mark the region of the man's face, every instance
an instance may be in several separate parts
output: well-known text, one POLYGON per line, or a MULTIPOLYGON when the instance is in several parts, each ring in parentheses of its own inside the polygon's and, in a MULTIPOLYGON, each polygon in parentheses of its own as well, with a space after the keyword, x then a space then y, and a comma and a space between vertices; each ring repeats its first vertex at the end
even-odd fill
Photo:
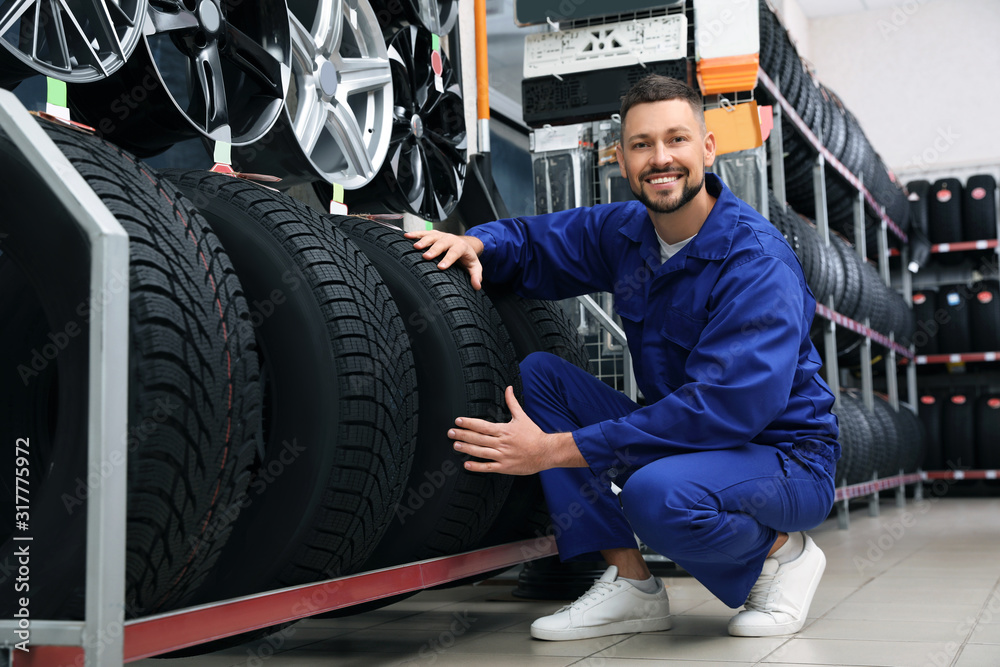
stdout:
POLYGON ((691 201, 703 189, 705 168, 714 164, 715 150, 714 134, 704 132, 694 111, 686 100, 668 100, 637 104, 629 109, 622 127, 622 143, 618 150, 618 158, 622 176, 628 180, 632 192, 649 210, 661 213, 673 213, 691 201))

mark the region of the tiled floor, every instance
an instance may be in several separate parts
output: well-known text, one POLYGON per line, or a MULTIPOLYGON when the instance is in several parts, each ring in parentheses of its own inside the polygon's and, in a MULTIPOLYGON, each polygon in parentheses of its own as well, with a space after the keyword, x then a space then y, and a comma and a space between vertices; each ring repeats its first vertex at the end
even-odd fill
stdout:
POLYGON ((148 667, 179 665, 195 667, 293 667, 398 665, 557 667, 576 665, 588 667, 721 666, 864 665, 919 667, 1000 667, 1000 499, 951 498, 943 487, 940 494, 899 509, 883 500, 880 518, 870 518, 862 507, 851 512, 851 529, 842 532, 832 518, 811 533, 827 556, 828 565, 805 628, 795 637, 735 638, 726 635, 726 621, 733 613, 690 577, 667 578, 675 624, 671 631, 565 642, 545 642, 531 639, 527 631, 532 619, 555 610, 561 603, 523 601, 509 595, 513 585, 482 585, 422 593, 385 609, 335 620, 306 620, 287 629, 283 635, 214 654, 175 660, 150 660, 136 663, 148 667))

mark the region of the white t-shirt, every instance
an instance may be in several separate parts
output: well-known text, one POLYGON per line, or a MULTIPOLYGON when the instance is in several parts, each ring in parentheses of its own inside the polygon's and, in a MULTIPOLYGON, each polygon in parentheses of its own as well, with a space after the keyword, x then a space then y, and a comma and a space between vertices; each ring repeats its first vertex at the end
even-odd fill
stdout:
POLYGON ((693 236, 674 244, 670 244, 666 242, 657 234, 657 239, 659 243, 660 247, 661 262, 665 263, 669 259, 686 246, 694 237, 693 236))

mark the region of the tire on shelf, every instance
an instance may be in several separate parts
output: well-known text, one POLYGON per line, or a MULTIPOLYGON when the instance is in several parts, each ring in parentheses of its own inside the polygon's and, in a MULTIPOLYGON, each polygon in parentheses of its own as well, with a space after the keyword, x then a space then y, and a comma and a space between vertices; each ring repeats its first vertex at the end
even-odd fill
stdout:
POLYGON ((873 442, 873 432, 865 408, 856 391, 847 389, 841 393, 837 415, 841 423, 842 439, 847 441, 849 453, 846 465, 838 464, 837 478, 835 481, 839 486, 846 478, 848 485, 870 480, 875 464, 873 442))
POLYGON ((164 170, 164 174, 195 202, 226 245, 246 288, 262 360, 264 416, 261 426, 263 447, 257 458, 254 476, 231 540, 222 555, 219 576, 202 599, 219 599, 321 580, 357 571, 389 526, 405 488, 415 447, 417 404, 415 364, 398 310, 377 271, 358 247, 319 214, 292 199, 243 180, 209 172, 164 170), (261 526, 268 526, 268 539, 261 540, 261 526))
POLYGON ((1000 431, 1000 395, 994 392, 980 397, 976 406, 976 425, 977 441, 976 458, 978 467, 993 470, 1000 469, 1000 443, 997 439, 997 435, 1000 431))
POLYGON ((926 289, 913 292, 912 300, 913 304, 912 312, 915 323, 915 332, 913 336, 913 342, 917 354, 924 355, 933 355, 938 354, 940 350, 938 338, 939 325, 936 321, 938 294, 937 290, 926 289))
POLYGON ((997 238, 996 182, 993 176, 986 174, 980 174, 968 177, 964 190, 962 206, 962 218, 963 240, 968 241, 975 241, 997 238))
MULTIPOLYGON (((580 336, 559 303, 549 301, 524 299, 503 286, 487 286, 486 291, 510 335, 518 362, 534 352, 549 352, 589 372, 589 361, 580 336)), ((545 536, 550 525, 550 521, 541 484, 537 475, 514 477, 508 497, 495 522, 480 544, 486 546, 545 536)))
POLYGON ((977 464, 976 457, 974 405, 972 398, 962 391, 957 391, 944 399, 941 416, 941 439, 943 462, 943 469, 954 470, 975 468, 977 464))
POLYGON ((965 285, 942 286, 939 292, 937 305, 941 321, 938 333, 939 353, 948 354, 968 353, 971 349, 970 316, 970 304, 967 295, 969 291, 965 285))
POLYGON ((924 445, 925 439, 923 431, 923 426, 918 417, 905 405, 901 403, 898 412, 894 410, 893 415, 896 421, 898 437, 901 450, 901 467, 905 473, 913 473, 918 469, 924 454, 924 445))
MULTIPOLYGON (((49 122, 41 125, 130 236, 129 276, 116 277, 92 302, 89 286, 63 285, 67 266, 79 266, 81 258, 64 256, 59 244, 40 238, 23 245, 25 234, 11 231, 0 260, 4 277, 4 321, 10 307, 32 332, 66 332, 72 324, 85 331, 90 314, 127 284, 129 304, 129 360, 126 560, 126 616, 144 615, 181 606, 205 583, 231 530, 213 520, 245 492, 260 418, 259 367, 243 289, 218 238, 188 200, 145 165, 102 140, 49 122), (7 289, 16 263, 27 286, 16 292, 7 289)), ((88 484, 100 484, 104 470, 87 472, 87 435, 88 335, 69 336, 64 351, 42 370, 40 392, 4 377, 5 406, 15 410, 0 420, 6 428, 18 428, 14 421, 34 424, 38 458, 32 461, 33 579, 30 592, 32 613, 44 618, 82 618, 88 484)), ((48 343, 49 338, 10 340, 18 335, 4 327, 4 355, 48 343)), ((10 562, 13 544, 8 533, 2 536, 0 562, 10 562)), ((18 208, 8 197, 10 221, 18 208)))
POLYGON ((368 570, 457 553, 478 543, 494 521, 507 496, 512 480, 507 476, 467 472, 446 434, 459 416, 501 421, 509 420, 503 391, 510 385, 521 394, 514 350, 502 321, 484 293, 472 289, 468 274, 458 267, 441 272, 432 261, 425 260, 401 230, 362 218, 329 216, 325 221, 350 237, 364 251, 381 274, 401 312, 414 354, 418 387, 433 398, 422 402, 414 461, 404 497, 400 501, 384 536, 363 565, 368 570))
POLYGON ((945 470, 945 459, 942 444, 942 415, 945 398, 936 392, 924 392, 919 399, 919 418, 922 424, 925 438, 925 445, 921 462, 922 470, 945 470))
POLYGON ((963 189, 959 180, 952 178, 938 179, 931 188, 928 198, 928 236, 932 244, 951 243, 963 241, 962 214, 963 189))
POLYGON ((911 225, 922 232, 926 237, 929 232, 929 199, 931 188, 931 184, 925 180, 915 180, 907 183, 906 188, 909 193, 907 197, 910 208, 910 213, 911 225))
POLYGON ((1000 351, 1000 284, 996 281, 984 281, 969 302, 970 309, 969 316, 970 321, 971 347, 971 352, 989 352, 1000 351))

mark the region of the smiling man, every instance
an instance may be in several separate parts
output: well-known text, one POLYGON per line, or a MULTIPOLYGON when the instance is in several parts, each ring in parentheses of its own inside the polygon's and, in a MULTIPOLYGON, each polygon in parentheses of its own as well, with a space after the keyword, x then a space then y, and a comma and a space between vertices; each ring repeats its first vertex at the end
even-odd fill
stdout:
POLYGON ((715 161, 715 137, 706 129, 700 96, 683 82, 654 75, 637 82, 623 100, 619 166, 638 200, 480 225, 461 237, 436 231, 411 233, 417 248, 444 269, 459 261, 479 289, 483 278, 510 284, 524 297, 558 299, 600 291, 613 292, 645 403, 642 407, 576 367, 553 356, 536 352, 522 362, 523 410, 508 387, 507 402, 514 419, 504 424, 460 417, 449 433, 456 450, 484 460, 466 462, 468 470, 517 475, 540 473, 551 514, 575 518, 556 538, 562 560, 602 556, 611 566, 582 598, 531 625, 532 637, 562 640, 669 629, 669 601, 663 584, 651 575, 636 547, 636 537, 686 569, 731 608, 745 607, 729 621, 729 633, 738 636, 782 635, 800 631, 825 566, 825 556, 804 532, 824 521, 833 506, 835 464, 840 451, 832 394, 819 375, 820 359, 808 335, 816 305, 795 254, 778 231, 706 169, 715 161))

